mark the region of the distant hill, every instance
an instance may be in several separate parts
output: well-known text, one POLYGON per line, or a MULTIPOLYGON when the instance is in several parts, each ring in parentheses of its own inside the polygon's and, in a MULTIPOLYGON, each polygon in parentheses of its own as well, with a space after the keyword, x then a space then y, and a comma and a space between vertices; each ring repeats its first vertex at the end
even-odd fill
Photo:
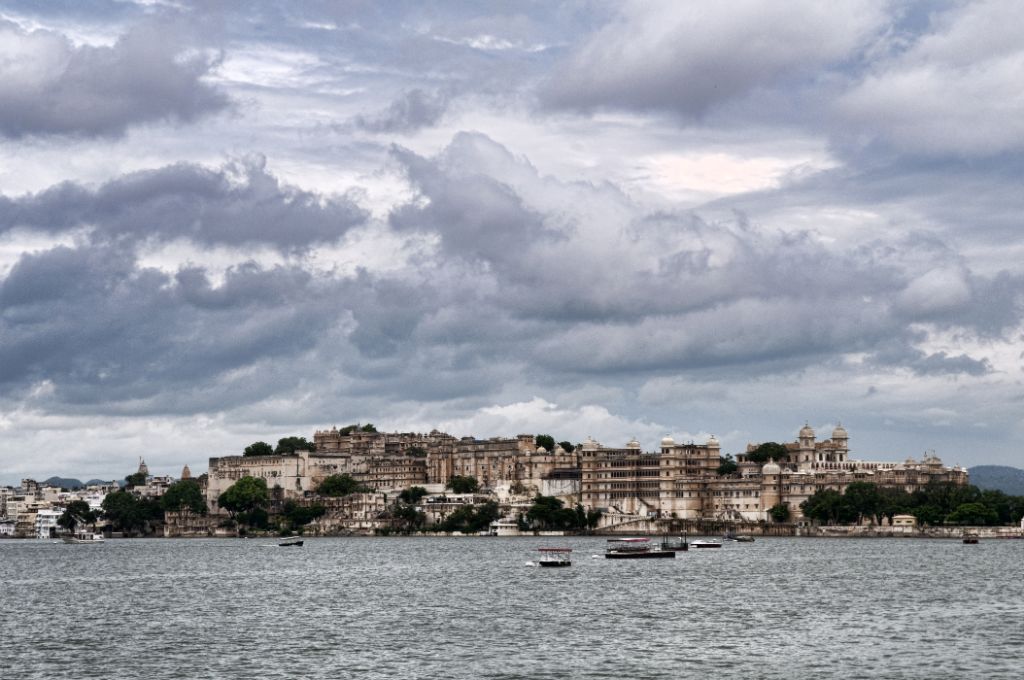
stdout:
POLYGON ((91 479, 85 483, 86 486, 97 485, 101 485, 110 484, 112 480, 91 479))
POLYGON ((1009 466, 984 465, 968 468, 970 483, 982 489, 999 490, 1011 495, 1024 496, 1024 470, 1009 466))
POLYGON ((63 478, 55 476, 44 480, 43 484, 55 487, 70 489, 79 489, 85 486, 80 480, 72 478, 63 478))

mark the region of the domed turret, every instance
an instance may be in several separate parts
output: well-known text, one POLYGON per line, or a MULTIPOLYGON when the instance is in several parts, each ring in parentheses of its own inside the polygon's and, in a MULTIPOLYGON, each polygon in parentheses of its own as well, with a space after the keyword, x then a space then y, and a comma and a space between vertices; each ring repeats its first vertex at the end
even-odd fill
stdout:
POLYGON ((809 425, 806 421, 805 424, 801 429, 798 435, 800 439, 809 438, 814 438, 815 434, 814 430, 809 425))
POLYGON ((592 451, 596 450, 600 448, 600 444, 596 441, 589 435, 586 440, 582 443, 581 447, 583 451, 592 451))
POLYGON ((707 441, 707 446, 710 448, 720 448, 720 443, 716 436, 712 434, 707 441))
POLYGON ((761 471, 762 475, 777 475, 781 474, 781 468, 774 460, 770 460, 763 466, 761 471))
POLYGON ((539 455, 543 455, 547 453, 547 449, 543 446, 539 446, 538 448, 537 446, 536 453, 539 455))
POLYGON ((661 441, 661 447, 663 448, 674 447, 675 445, 674 439, 672 438, 670 434, 666 434, 666 435, 661 441))
POLYGON ((641 446, 640 442, 634 437, 626 444, 626 448, 632 450, 640 450, 641 446))

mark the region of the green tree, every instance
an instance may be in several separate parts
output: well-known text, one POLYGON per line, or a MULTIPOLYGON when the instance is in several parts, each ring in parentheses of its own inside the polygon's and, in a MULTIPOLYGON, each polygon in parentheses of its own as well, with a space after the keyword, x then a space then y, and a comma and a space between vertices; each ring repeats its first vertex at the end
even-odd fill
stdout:
POLYGON ((780 503, 769 509, 769 515, 775 523, 783 523, 789 520, 791 515, 788 504, 780 503))
POLYGON ((96 517, 87 502, 79 500, 69 502, 63 513, 57 520, 57 524, 67 530, 73 531, 79 522, 90 524, 96 521, 96 517))
POLYGON ((539 434, 535 436, 535 445, 538 447, 544 447, 549 452, 553 451, 556 442, 552 436, 545 434, 539 434))
POLYGON ((563 441, 558 443, 561 448, 568 453, 573 452, 575 447, 571 442, 567 441, 563 441))
POLYGON ((159 504, 155 499, 138 499, 132 493, 125 491, 118 491, 108 494, 104 499, 101 506, 104 515, 112 524, 116 530, 132 533, 139 531, 144 531, 148 523, 161 519, 163 514, 159 504))
POLYGON ((241 478, 218 497, 218 505, 226 510, 243 524, 252 524, 253 511, 263 508, 269 501, 269 493, 265 479, 247 476, 241 478), (245 513, 244 517, 240 516, 245 513))
POLYGON ((132 488, 138 486, 145 486, 147 475, 143 472, 136 472, 125 477, 125 481, 128 488, 132 488))
POLYGON ((436 528, 440 531, 451 532, 476 533, 489 528, 491 523, 500 517, 497 503, 492 500, 476 506, 467 504, 448 515, 436 528))
POLYGON ((869 482, 854 482, 849 484, 844 493, 844 500, 857 515, 858 523, 865 518, 877 519, 883 510, 883 497, 877 485, 869 482))
POLYGON ((763 464, 771 460, 778 462, 784 462, 788 460, 788 451, 784 445, 774 442, 766 442, 761 444, 752 451, 746 454, 746 460, 753 462, 763 464))
POLYGON ((414 505, 420 501, 428 492, 424 487, 418 486, 412 486, 402 491, 399 495, 399 500, 404 503, 414 505))
POLYGON ((377 433, 378 431, 376 427, 372 423, 368 423, 360 428, 362 432, 367 433, 377 433))
POLYGON ((291 528, 299 528, 326 514, 326 509, 321 503, 314 503, 307 505, 303 505, 298 503, 293 500, 287 500, 282 507, 282 514, 291 528))
POLYGON ((470 476, 453 476, 449 481, 447 486, 452 489, 453 493, 459 494, 468 493, 476 493, 479 489, 479 484, 477 478, 470 476))
POLYGON ((311 452, 316 450, 315 444, 308 442, 305 437, 293 436, 280 438, 277 445, 273 452, 274 454, 283 455, 293 454, 297 451, 302 450, 311 452))
POLYGON ((246 447, 245 447, 243 455, 246 456, 263 456, 272 455, 274 452, 273 447, 268 443, 261 441, 257 441, 246 447))
POLYGON ((844 524, 854 522, 857 517, 857 512, 849 504, 841 493, 833 489, 823 489, 818 491, 801 504, 801 509, 805 517, 824 523, 833 524, 844 524))
POLYGON ((719 475, 725 475, 734 474, 738 469, 738 465, 731 454, 727 454, 726 456, 718 458, 720 462, 715 472, 719 475))
POLYGON ((356 493, 363 493, 372 492, 373 489, 363 484, 352 477, 348 474, 337 474, 326 477, 317 488, 317 493, 324 496, 336 497, 340 497, 356 493))
POLYGON ((958 506, 956 510, 948 515, 946 522, 951 524, 970 525, 993 525, 999 523, 999 517, 997 511, 987 506, 984 503, 977 502, 973 503, 965 503, 958 506))
POLYGON ((170 485, 160 499, 160 505, 165 512, 176 512, 186 509, 194 513, 206 515, 207 511, 206 502, 198 482, 191 479, 184 479, 170 485))
POLYGON ((409 533, 422 527, 426 521, 426 514, 418 510, 412 505, 404 503, 399 503, 392 509, 392 517, 399 522, 404 533, 409 533))

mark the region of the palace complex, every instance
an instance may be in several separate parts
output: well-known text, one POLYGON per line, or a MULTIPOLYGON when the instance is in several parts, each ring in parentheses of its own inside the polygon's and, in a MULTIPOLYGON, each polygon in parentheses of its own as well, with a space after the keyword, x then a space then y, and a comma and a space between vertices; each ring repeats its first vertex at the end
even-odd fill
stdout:
POLYGON ((737 454, 737 472, 719 476, 720 444, 713 435, 706 443, 677 443, 670 437, 663 438, 658 452, 644 452, 636 439, 619 448, 606 447, 590 438, 569 452, 557 445, 552 452, 536 446, 533 435, 481 440, 470 437, 457 438, 434 430, 428 434, 325 430, 314 433, 315 450, 286 455, 211 457, 206 492, 211 509, 217 512, 216 498, 243 476, 263 477, 278 498, 303 498, 331 474, 347 474, 379 492, 392 493, 417 485, 439 493, 453 476, 475 477, 483 488, 506 500, 539 494, 558 496, 570 504, 581 503, 587 509, 599 508, 613 514, 668 517, 762 520, 775 505, 787 505, 794 520, 801 519, 800 503, 825 487, 843 492, 850 483, 861 481, 913 491, 931 482, 968 483, 966 469, 945 467, 937 457, 927 455, 922 461, 878 462, 849 459, 848 433, 839 425, 827 440, 818 441, 812 428, 805 425, 794 442, 785 444, 785 459, 762 464, 746 459, 757 446, 749 443, 746 453, 737 454))

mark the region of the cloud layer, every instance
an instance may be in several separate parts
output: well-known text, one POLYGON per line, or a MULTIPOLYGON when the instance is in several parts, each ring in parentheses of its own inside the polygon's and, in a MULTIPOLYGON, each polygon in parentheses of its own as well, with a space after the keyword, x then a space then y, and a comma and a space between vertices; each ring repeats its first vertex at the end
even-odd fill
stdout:
POLYGON ((773 3, 522 6, 510 15, 470 6, 321 6, 270 2, 244 17, 231 6, 98 4, 88 13, 47 6, 4 12, 0 133, 0 482, 23 476, 121 474, 118 461, 143 453, 154 469, 181 470, 183 447, 222 455, 236 445, 358 420, 398 429, 444 426, 458 435, 509 435, 537 429, 578 441, 590 434, 615 444, 637 435, 650 448, 666 430, 686 439, 716 432, 729 452, 752 440, 791 438, 805 419, 825 428, 840 418, 853 431, 858 456, 902 458, 932 447, 951 462, 1010 462, 1020 435, 1024 285, 1018 99, 1021 40, 1009 27, 1019 11, 1013 3, 830 6, 773 3), (25 461, 18 451, 54 443, 42 462, 25 461), (140 422, 162 433, 160 442, 145 441, 140 422))

